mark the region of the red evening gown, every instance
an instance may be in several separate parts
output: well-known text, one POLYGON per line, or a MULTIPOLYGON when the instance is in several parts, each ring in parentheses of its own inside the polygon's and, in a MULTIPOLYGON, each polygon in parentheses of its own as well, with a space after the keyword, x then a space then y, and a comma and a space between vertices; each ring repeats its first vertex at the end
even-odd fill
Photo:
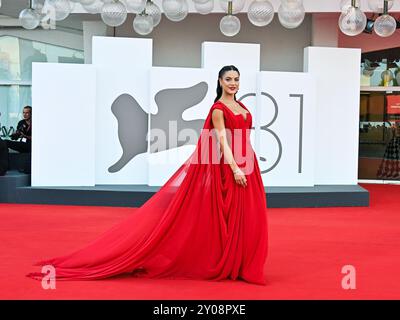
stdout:
MULTIPOLYGON (((266 285, 264 270, 267 253, 267 243, 268 239, 266 197, 256 156, 250 142, 250 129, 252 125, 252 115, 241 102, 241 106, 249 112, 245 115, 235 114, 226 106, 218 101, 211 108, 208 114, 194 152, 150 199, 126 218, 82 248, 69 254, 35 263, 36 266, 52 265, 56 269, 56 280, 80 280, 101 279, 125 273, 137 277, 184 279, 203 279, 208 280, 239 279, 256 284, 266 285), (231 148, 242 149, 238 158, 233 150, 235 160, 246 174, 247 186, 243 187, 236 183, 231 168, 217 150, 215 136, 206 133, 213 129, 211 114, 215 108, 223 111, 226 129, 233 133, 227 137, 231 148)), ((26 276, 36 279, 42 279, 45 273, 35 272, 26 276)))

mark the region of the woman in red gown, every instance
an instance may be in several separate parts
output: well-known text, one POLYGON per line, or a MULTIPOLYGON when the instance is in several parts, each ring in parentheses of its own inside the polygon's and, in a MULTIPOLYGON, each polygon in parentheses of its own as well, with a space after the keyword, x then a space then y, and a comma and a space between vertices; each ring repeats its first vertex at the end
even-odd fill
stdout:
MULTIPOLYGON (((250 142, 250 133, 252 125, 252 115, 242 103, 236 100, 236 93, 239 87, 239 72, 235 66, 225 66, 219 71, 216 99, 209 112, 194 152, 179 168, 165 184, 148 201, 129 216, 83 248, 66 255, 37 262, 37 266, 51 265, 55 268, 56 280, 81 280, 100 279, 127 273, 137 277, 184 279, 205 279, 210 280, 239 279, 256 284, 266 284, 264 269, 267 253, 267 218, 265 193, 256 156, 250 142)), ((26 275, 31 278, 42 279, 46 274, 40 271, 26 275)))

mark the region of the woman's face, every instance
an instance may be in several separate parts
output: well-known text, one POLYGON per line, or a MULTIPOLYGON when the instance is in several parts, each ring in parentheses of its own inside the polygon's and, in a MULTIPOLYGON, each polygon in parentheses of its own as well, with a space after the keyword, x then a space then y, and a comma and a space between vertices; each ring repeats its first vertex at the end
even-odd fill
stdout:
POLYGON ((236 94, 239 89, 239 83, 240 77, 238 72, 236 71, 226 71, 223 75, 219 80, 219 82, 223 90, 226 94, 232 95, 236 94))

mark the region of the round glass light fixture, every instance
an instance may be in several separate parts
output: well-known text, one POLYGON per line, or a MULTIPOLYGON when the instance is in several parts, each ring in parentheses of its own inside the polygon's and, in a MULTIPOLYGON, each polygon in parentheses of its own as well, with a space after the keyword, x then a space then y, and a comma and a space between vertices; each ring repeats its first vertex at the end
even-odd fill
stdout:
POLYGON ((249 5, 247 15, 249 20, 253 25, 261 27, 268 25, 273 19, 274 17, 274 9, 270 1, 266 0, 255 0, 249 5))
POLYGON ((241 25, 239 18, 233 15, 226 15, 221 19, 220 24, 220 29, 222 33, 226 36, 232 37, 239 33, 241 25))
POLYGON ((140 34, 141 35, 146 35, 151 33, 153 29, 153 18, 149 15, 145 13, 137 14, 133 21, 133 27, 136 33, 140 34))
POLYGON ((214 0, 208 0, 205 2, 199 2, 195 1, 194 3, 195 9, 196 9, 198 13, 205 15, 211 13, 214 8, 214 0))
POLYGON ((382 15, 378 17, 375 21, 374 25, 374 29, 375 33, 382 37, 388 37, 392 35, 396 30, 396 20, 391 16, 387 14, 382 14, 382 15))
MULTIPOLYGON (((384 11, 384 0, 368 0, 368 5, 371 10, 376 13, 383 13, 384 11)), ((388 10, 390 10, 393 6, 394 2, 393 0, 389 0, 388 2, 387 0, 388 6, 388 10)))
POLYGON ((162 16, 161 10, 153 1, 149 0, 148 0, 146 4, 145 11, 148 15, 152 17, 153 23, 153 28, 157 26, 160 23, 161 19, 161 14, 162 16))
POLYGON ((305 9, 302 0, 282 0, 281 4, 278 9, 278 17, 280 22, 285 28, 292 29, 298 27, 303 21, 305 17, 305 9))
POLYGON ((122 25, 125 21, 127 17, 127 12, 125 7, 119 0, 108 3, 105 3, 102 8, 101 15, 103 22, 109 26, 116 27, 122 25))
POLYGON ((89 13, 94 14, 101 13, 102 9, 102 8, 104 4, 103 2, 99 0, 95 0, 92 4, 84 5, 81 6, 89 13))
POLYGON ((31 8, 27 8, 23 10, 22 10, 19 15, 19 19, 21 23, 23 28, 30 30, 34 29, 38 27, 40 23, 40 16, 36 11, 31 8))
POLYGON ((359 8, 351 6, 347 11, 341 13, 339 20, 339 27, 341 31, 345 34, 349 36, 355 36, 361 34, 365 28, 367 23, 367 17, 359 8))
POLYGON ((183 0, 163 0, 162 3, 162 8, 164 13, 168 18, 168 16, 172 16, 177 14, 181 11, 183 6, 184 6, 183 0))
POLYGON ((53 18, 57 21, 61 21, 67 18, 72 11, 72 9, 73 9, 69 0, 46 0, 48 4, 54 8, 55 12, 55 18, 53 18))
POLYGON ((177 22, 182 21, 188 14, 188 5, 187 0, 182 0, 182 7, 178 11, 171 13, 173 12, 164 12, 167 18, 172 21, 177 22))
POLYGON ((141 13, 144 9, 146 5, 146 0, 124 0, 124 3, 128 12, 137 13, 137 14, 141 13))
POLYGON ((220 29, 222 33, 226 36, 232 37, 239 33, 241 25, 239 18, 238 18, 232 14, 233 12, 233 2, 229 0, 228 5, 228 14, 221 19, 220 22, 220 29))
POLYGON ((232 4, 232 14, 236 14, 242 11, 244 7, 245 3, 245 0, 221 0, 217 1, 219 2, 221 8, 224 12, 229 13, 229 2, 233 3, 232 4))

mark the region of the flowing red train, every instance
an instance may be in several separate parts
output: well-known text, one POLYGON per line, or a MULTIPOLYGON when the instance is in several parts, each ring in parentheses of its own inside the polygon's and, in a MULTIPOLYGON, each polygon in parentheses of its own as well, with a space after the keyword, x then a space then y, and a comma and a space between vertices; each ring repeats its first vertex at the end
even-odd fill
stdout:
MULTIPOLYGON (((114 226, 89 244, 69 254, 37 262, 36 266, 52 265, 56 269, 56 280, 80 280, 101 279, 121 274, 129 273, 134 277, 219 280, 224 279, 240 279, 252 283, 266 285, 265 268, 268 239, 266 197, 256 156, 250 142, 250 129, 252 125, 252 115, 244 105, 240 103, 247 111, 247 115, 235 114, 226 106, 218 101, 210 109, 194 152, 155 195, 128 217, 114 226), (239 145, 242 149, 243 162, 236 161, 246 174, 247 186, 243 187, 236 183, 230 166, 217 156, 215 141, 206 133, 213 129, 211 114, 215 108, 223 111, 226 129, 231 131, 230 143, 232 150, 239 145), (218 161, 202 161, 198 159, 217 157, 218 161)), ((47 274, 40 272, 34 272, 26 276, 36 279, 41 279, 47 274)))

